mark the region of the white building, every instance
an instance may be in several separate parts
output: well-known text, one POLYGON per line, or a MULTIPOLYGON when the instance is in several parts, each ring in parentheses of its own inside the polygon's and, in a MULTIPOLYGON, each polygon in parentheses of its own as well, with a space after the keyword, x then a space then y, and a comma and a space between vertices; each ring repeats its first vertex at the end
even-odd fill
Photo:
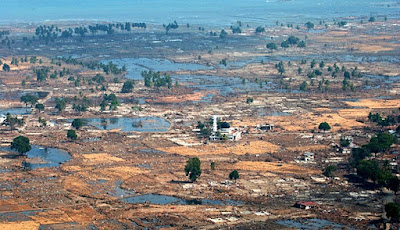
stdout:
POLYGON ((223 140, 225 139, 231 141, 235 141, 240 139, 241 137, 241 132, 239 129, 235 128, 231 128, 229 123, 225 122, 222 123, 220 128, 218 130, 218 123, 217 116, 214 115, 213 118, 213 124, 212 133, 209 137, 209 140, 214 141, 223 140))
POLYGON ((305 152, 302 156, 299 157, 301 162, 305 163, 309 163, 314 162, 314 153, 309 152, 305 152))

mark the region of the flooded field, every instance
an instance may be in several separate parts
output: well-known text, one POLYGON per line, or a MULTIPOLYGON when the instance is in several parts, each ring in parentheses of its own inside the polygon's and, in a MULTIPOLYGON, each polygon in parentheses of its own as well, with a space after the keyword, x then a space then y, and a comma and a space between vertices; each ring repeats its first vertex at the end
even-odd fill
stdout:
POLYGON ((22 108, 16 108, 4 109, 0 109, 0 115, 5 115, 9 114, 14 115, 26 115, 31 113, 32 108, 26 108, 20 107, 22 108))
MULTIPOLYGON (((23 166, 28 169, 33 170, 39 168, 43 168, 60 167, 61 164, 69 161, 73 158, 68 152, 55 148, 45 147, 33 145, 31 150, 26 153, 27 160, 23 162, 23 166)), ((12 152, 12 149, 8 147, 0 147, 0 151, 12 152)))
MULTIPOLYGON (((85 118, 81 119, 86 126, 93 126, 101 130, 113 130, 118 129, 124 132, 163 132, 167 131, 171 124, 166 120, 162 118, 156 117, 147 117, 131 118, 111 117, 108 118, 85 118)), ((67 120, 67 122, 72 122, 72 120, 67 120)))
POLYGON ((24 115, 10 118, 0 126, 0 229, 222 229, 398 229, 400 224, 388 218, 385 207, 393 201, 399 207, 400 201, 396 197, 400 170, 399 145, 396 141, 400 134, 400 63, 399 3, 393 0, 381 3, 377 0, 355 1, 336 0, 316 2, 312 0, 194 1, 143 2, 131 1, 84 1, 74 4, 65 0, 49 3, 5 0, 0 12, 0 114, 24 115), (22 156, 10 150, 11 143, 19 145, 32 144, 32 149, 22 156), (151 70, 162 74, 142 77, 141 72, 151 70), (22 16, 30 21, 18 22, 22 16), (16 21, 6 23, 8 17, 16 21))
POLYGON ((138 58, 127 58, 125 59, 113 59, 104 61, 102 62, 107 63, 110 61, 117 65, 121 67, 125 65, 128 72, 126 76, 127 78, 135 80, 144 80, 140 73, 143 71, 148 71, 150 70, 156 72, 160 71, 161 72, 173 72, 185 70, 191 71, 198 70, 208 70, 213 68, 209 67, 198 64, 190 63, 182 63, 172 62, 166 59, 160 59, 138 58))
POLYGON ((8 100, 20 100, 21 96, 23 96, 29 94, 36 96, 40 99, 42 99, 46 97, 49 93, 50 92, 38 91, 40 92, 30 91, 23 91, 18 90, 14 91, 0 91, 0 99, 3 100, 7 99, 8 100))
MULTIPOLYGON (((264 91, 272 86, 270 84, 250 82, 243 79, 242 78, 232 77, 209 76, 205 75, 172 75, 171 78, 178 80, 179 83, 188 87, 192 87, 199 91, 205 90, 208 91, 214 91, 219 94, 226 96, 230 94, 264 91)), ((204 102, 209 101, 215 93, 211 93, 206 95, 203 99, 204 102)))
POLYGON ((277 221, 278 224, 291 228, 293 228, 307 230, 329 229, 337 230, 341 230, 345 228, 345 229, 354 230, 354 228, 340 224, 339 224, 329 221, 321 219, 304 219, 300 220, 287 220, 277 221))
POLYGON ((230 200, 221 200, 199 199, 191 199, 187 200, 180 198, 172 196, 163 195, 155 194, 146 194, 144 195, 134 196, 122 199, 124 202, 136 204, 141 203, 146 203, 162 205, 172 204, 179 205, 238 205, 242 204, 242 202, 230 200))

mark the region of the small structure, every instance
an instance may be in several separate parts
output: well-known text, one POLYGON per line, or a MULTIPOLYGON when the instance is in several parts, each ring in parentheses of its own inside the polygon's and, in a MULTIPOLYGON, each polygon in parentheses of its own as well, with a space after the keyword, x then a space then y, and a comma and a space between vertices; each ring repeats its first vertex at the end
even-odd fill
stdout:
POLYGON ((308 210, 309 209, 316 207, 318 204, 314 202, 310 201, 298 201, 294 206, 297 208, 308 210))
POLYGON ((305 152, 301 157, 301 160, 305 162, 305 163, 314 162, 314 153, 309 152, 305 152))
POLYGON ((351 154, 351 149, 347 147, 343 147, 342 149, 341 147, 341 153, 344 154, 351 154))
POLYGON ((230 127, 230 124, 226 122, 222 122, 220 125, 220 128, 218 128, 218 125, 217 116, 213 116, 213 126, 211 135, 209 136, 209 140, 213 141, 224 140, 235 141, 240 139, 241 137, 241 132, 239 129, 230 127))
POLYGON ((275 126, 272 124, 267 124, 263 125, 259 128, 262 130, 267 130, 268 131, 269 130, 273 130, 275 126))
POLYGON ((6 119, 7 118, 4 114, 0 114, 0 125, 3 124, 3 123, 6 119))

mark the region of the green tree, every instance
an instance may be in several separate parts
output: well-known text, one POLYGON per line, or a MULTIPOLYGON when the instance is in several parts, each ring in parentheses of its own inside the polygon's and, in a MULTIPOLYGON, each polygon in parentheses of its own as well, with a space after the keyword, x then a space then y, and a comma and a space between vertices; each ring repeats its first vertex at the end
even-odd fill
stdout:
POLYGON ((327 177, 334 177, 334 173, 336 172, 337 168, 335 165, 330 165, 326 167, 323 171, 323 175, 325 175, 327 177))
POLYGON ((336 24, 340 27, 345 27, 343 26, 347 25, 347 21, 341 21, 336 24))
POLYGON ((399 206, 395 203, 393 202, 391 202, 387 204, 386 203, 385 208, 386 215, 392 222, 396 222, 399 221, 400 214, 400 210, 399 206))
POLYGON ((15 116, 11 116, 11 114, 7 114, 6 118, 4 122, 4 123, 6 126, 10 126, 10 129, 13 130, 14 130, 16 125, 21 125, 25 122, 24 121, 23 119, 19 119, 15 116))
POLYGON ((221 64, 225 66, 227 66, 227 59, 223 59, 220 61, 220 65, 221 64))
POLYGON ((32 106, 37 103, 38 99, 38 97, 30 94, 25 95, 21 96, 20 101, 25 103, 25 104, 27 108, 28 104, 32 104, 30 105, 32 106))
POLYGON ((68 130, 67 133, 67 138, 71 139, 72 140, 76 140, 77 139, 77 135, 75 130, 68 130))
POLYGON ((386 187, 391 190, 392 190, 396 195, 399 189, 400 183, 400 181, 397 176, 392 175, 387 181, 386 183, 386 187))
POLYGON ((371 22, 375 22, 376 21, 375 17, 370 17, 368 21, 371 22))
POLYGON ((288 41, 290 45, 294 45, 299 44, 297 43, 301 40, 299 38, 294 36, 290 36, 287 40, 288 41))
POLYGON ((4 63, 3 66, 3 71, 8 72, 10 71, 10 66, 8 64, 4 63))
POLYGON ((256 33, 260 33, 265 32, 265 28, 261 26, 258 26, 255 31, 256 33))
POLYGON ((316 60, 313 59, 310 64, 310 68, 314 69, 312 68, 314 68, 316 64, 316 60))
POLYGON ((330 125, 326 122, 322 122, 322 124, 321 122, 318 128, 319 129, 325 131, 330 130, 331 129, 330 125))
POLYGON ((99 84, 101 84, 105 82, 105 80, 104 76, 103 76, 100 74, 96 74, 92 79, 92 81, 97 82, 99 84))
POLYGON ((36 104, 35 108, 39 111, 39 113, 44 110, 44 105, 40 103, 36 104))
POLYGON ((67 101, 69 101, 65 98, 55 98, 56 105, 55 108, 58 109, 59 112, 63 111, 66 107, 67 101))
POLYGON ((84 124, 82 120, 80 119, 74 119, 72 122, 71 126, 75 128, 77 130, 79 130, 84 124))
POLYGON ((377 161, 375 160, 363 160, 361 161, 360 161, 357 167, 357 174, 363 178, 367 180, 367 179, 371 179, 374 183, 378 180, 379 174, 379 173, 381 170, 377 161))
POLYGON ((301 48, 305 48, 306 46, 306 42, 304 41, 300 41, 297 46, 297 47, 301 48))
POLYGON ((398 142, 397 138, 393 135, 388 133, 380 133, 370 139, 369 143, 363 146, 365 148, 370 152, 375 153, 375 154, 378 153, 384 152, 389 149, 391 145, 396 143, 398 142))
POLYGON ((222 39, 226 38, 228 34, 223 28, 220 33, 219 37, 222 39))
POLYGON ((211 170, 215 170, 215 166, 216 166, 215 162, 211 162, 210 166, 211 168, 211 170))
POLYGON ((303 70, 301 67, 298 67, 297 71, 299 75, 302 74, 303 70))
POLYGON ((306 26, 308 30, 313 29, 315 25, 313 25, 315 24, 311 22, 307 22, 306 24, 305 22, 305 26, 306 26))
POLYGON ((210 128, 204 127, 202 127, 200 132, 203 137, 209 137, 211 134, 211 132, 210 128))
POLYGON ((134 82, 129 80, 129 81, 124 82, 121 92, 122 93, 131 93, 134 88, 134 82))
POLYGON ((41 117, 39 117, 38 120, 38 121, 44 128, 47 124, 46 120, 41 117))
POLYGON ((15 149, 18 153, 23 154, 31 150, 31 147, 29 138, 23 136, 19 136, 15 138, 14 138, 11 144, 11 149, 15 149))
POLYGON ((300 86, 300 90, 302 91, 306 91, 307 89, 307 82, 305 81, 304 80, 300 86))
POLYGON ((356 168, 359 164, 360 162, 366 158, 371 156, 371 153, 367 150, 364 148, 353 148, 352 151, 352 155, 350 159, 350 165, 354 168, 356 168))
POLYGON ((287 48, 291 45, 290 44, 287 40, 285 42, 284 40, 281 44, 282 49, 283 48, 287 48))
POLYGON ((229 179, 231 180, 235 180, 235 183, 238 178, 239 180, 239 174, 237 170, 233 170, 229 175, 229 179))
POLYGON ((344 78, 346 79, 350 79, 351 76, 349 72, 347 71, 345 71, 344 74, 344 78))
POLYGON ((350 141, 346 139, 342 138, 340 140, 340 146, 343 147, 349 147, 350 145, 350 141))
POLYGON ((191 182, 197 181, 195 180, 200 176, 202 171, 201 170, 201 163, 198 157, 193 157, 195 158, 192 158, 187 161, 187 165, 185 167, 185 171, 187 177, 188 175, 191 182))
POLYGON ((278 48, 276 44, 272 42, 270 43, 269 43, 265 46, 272 51, 273 50, 277 50, 278 48))

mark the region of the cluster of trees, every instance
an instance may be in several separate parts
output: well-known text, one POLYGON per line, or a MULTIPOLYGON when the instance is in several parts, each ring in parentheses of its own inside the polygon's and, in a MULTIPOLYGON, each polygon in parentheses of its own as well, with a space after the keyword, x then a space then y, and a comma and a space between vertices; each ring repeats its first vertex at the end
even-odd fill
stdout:
MULTIPOLYGON (((199 158, 197 157, 193 157, 195 158, 191 158, 187 161, 184 171, 185 169, 186 176, 188 176, 190 181, 193 182, 197 180, 200 176, 202 173, 201 166, 201 162, 199 158)), ((233 170, 228 176, 229 179, 231 180, 235 180, 239 179, 239 174, 237 170, 233 170)), ((215 170, 215 162, 211 162, 210 167, 211 165, 211 170, 215 170)))
POLYGON ((1 45, 5 45, 5 43, 10 50, 11 48, 11 44, 14 44, 15 42, 15 40, 10 40, 7 35, 4 40, 3 38, 2 42, 1 40, 1 45))
POLYGON ((286 70, 285 69, 284 64, 281 60, 279 63, 275 64, 275 68, 277 69, 279 74, 282 75, 284 73, 285 73, 286 70))
POLYGON ((0 38, 3 38, 1 37, 6 36, 10 34, 10 31, 8 30, 3 30, 1 31, 0 32, 0 38))
MULTIPOLYGON (((334 79, 339 76, 343 76, 342 86, 342 90, 346 91, 346 90, 350 89, 351 91, 355 90, 354 84, 350 82, 350 79, 356 77, 362 77, 362 74, 359 72, 357 67, 351 70, 347 70, 345 66, 339 67, 335 62, 333 66, 326 66, 324 60, 318 63, 315 59, 310 62, 310 69, 307 74, 307 77, 311 79, 310 85, 314 87, 314 78, 319 77, 317 76, 322 76, 329 73, 334 79)), ((329 91, 330 81, 323 78, 318 83, 318 90, 322 92, 325 91, 329 91)), ((303 70, 300 66, 297 71, 299 75, 303 73, 303 70)), ((302 60, 301 63, 302 65, 307 64, 307 60, 302 60)))
MULTIPOLYGON (((30 94, 28 94, 21 96, 20 101, 24 103, 25 103, 26 109, 29 103, 31 106, 31 107, 35 106, 35 107, 39 112, 39 113, 45 109, 44 105, 40 103, 37 103, 39 98, 40 97, 30 94)), ((46 97, 45 96, 45 95, 47 96, 46 92, 44 92, 42 96, 46 97)))
POLYGON ((219 37, 222 39, 226 38, 228 34, 223 28, 220 33, 219 37))
POLYGON ((300 85, 299 89, 302 91, 307 91, 308 87, 308 83, 305 81, 303 81, 300 85))
POLYGON ((22 96, 21 95, 20 101, 24 103, 25 103, 25 104, 27 108, 28 104, 31 104, 31 108, 33 106, 37 103, 39 98, 36 96, 31 94, 27 94, 22 96))
POLYGON ((169 31, 169 30, 174 29, 178 29, 179 27, 178 23, 175 21, 172 23, 170 23, 167 25, 164 24, 163 26, 165 29, 167 34, 169 31))
POLYGON ((203 122, 198 121, 197 128, 200 129, 200 134, 204 137, 209 137, 211 134, 211 128, 212 124, 211 121, 206 123, 201 123, 203 122))
POLYGON ((133 80, 129 80, 125 82, 124 82, 121 92, 122 93, 131 93, 133 91, 135 82, 133 80))
POLYGON ((331 129, 330 125, 326 122, 322 122, 322 124, 321 122, 318 128, 320 130, 327 131, 331 129))
POLYGON ((59 97, 61 98, 55 98, 55 104, 56 102, 55 108, 60 112, 64 111, 68 102, 68 99, 67 98, 63 98, 59 97))
POLYGON ((111 73, 116 75, 120 74, 124 72, 126 72, 126 68, 125 64, 122 68, 120 68, 115 64, 113 62, 109 62, 108 64, 99 63, 100 68, 104 71, 107 75, 111 73))
POLYGON ((352 167, 357 169, 357 174, 366 180, 372 180, 376 184, 380 186, 384 186, 393 191, 397 192, 399 188, 400 182, 396 176, 392 174, 392 171, 388 161, 380 162, 375 159, 368 159, 373 152, 375 155, 379 153, 384 153, 390 148, 392 144, 396 144, 398 142, 397 138, 393 135, 388 133, 380 133, 373 137, 372 137, 368 143, 360 148, 352 148, 352 156, 350 160, 350 164, 352 167))
MULTIPOLYGON (((72 109, 77 112, 84 112, 88 110, 88 108, 94 105, 93 101, 89 98, 85 96, 81 97, 79 97, 75 96, 75 97, 71 99, 59 97, 55 99, 55 108, 60 112, 64 111, 68 103, 72 103, 72 109)), ((120 104, 116 95, 114 94, 104 94, 101 99, 102 99, 100 106, 101 111, 107 110, 107 106, 109 110, 116 110, 119 105, 120 107, 120 104)))
MULTIPOLYGON (((58 33, 61 33, 61 29, 60 29, 54 25, 49 26, 43 25, 41 25, 36 28, 35 34, 38 38, 39 40, 43 40, 47 44, 50 42, 54 42, 57 37, 58 37, 58 33)), ((31 39, 33 40, 36 38, 34 37, 31 39)))
POLYGON ((265 28, 261 26, 258 26, 255 30, 256 33, 261 33, 265 32, 265 28))
POLYGON ((400 218, 400 208, 397 203, 391 202, 387 204, 386 203, 385 208, 386 216, 393 222, 399 222, 400 218))
POLYGON ((97 74, 90 80, 93 82, 95 82, 99 84, 103 84, 105 81, 104 75, 103 77, 101 74, 97 74))
POLYGON ((105 94, 104 93, 102 102, 100 103, 101 111, 107 110, 106 109, 107 105, 109 108, 109 110, 116 110, 119 105, 120 107, 120 104, 115 94, 108 94, 110 95, 105 94))
POLYGON ((273 50, 277 50, 278 48, 276 44, 272 42, 270 43, 269 43, 265 46, 272 51, 273 50))
POLYGON ((377 123, 379 125, 383 127, 385 126, 389 126, 397 124, 399 121, 400 123, 400 116, 396 117, 392 115, 388 115, 386 118, 382 118, 382 116, 378 113, 373 114, 373 113, 370 112, 368 116, 368 120, 371 122, 377 123))
MULTIPOLYGON (((62 61, 63 61, 67 64, 78 65, 88 68, 92 70, 101 70, 108 75, 109 74, 115 74, 117 75, 126 72, 126 67, 125 65, 120 68, 115 64, 112 62, 110 62, 106 64, 99 62, 94 61, 86 62, 80 61, 74 58, 70 57, 60 57, 55 60, 62 61)), ((54 60, 51 61, 54 62, 54 60)))
POLYGON ((93 105, 93 104, 92 100, 91 100, 85 96, 81 98, 79 98, 75 96, 73 100, 72 109, 78 112, 83 112, 87 111, 88 108, 93 105))
POLYGON ((6 119, 4 120, 3 125, 9 126, 11 130, 14 130, 17 125, 20 126, 24 124, 24 118, 20 119, 16 116, 12 116, 12 115, 8 113, 6 116, 6 119))
POLYGON ((233 34, 239 33, 238 34, 242 33, 242 31, 240 27, 238 26, 239 27, 235 27, 231 26, 230 29, 231 29, 233 34))
POLYGON ((131 31, 133 27, 134 29, 135 27, 140 28, 147 28, 147 27, 146 23, 142 23, 124 22, 126 23, 107 24, 97 24, 93 26, 89 26, 89 31, 93 34, 97 34, 99 31, 104 32, 108 34, 112 34, 115 32, 114 27, 122 31, 131 31))
POLYGON ((2 69, 4 70, 2 71, 9 72, 10 70, 10 66, 8 64, 4 63, 2 69))
MULTIPOLYGON (((83 37, 90 32, 93 36, 99 32, 103 32, 107 34, 114 34, 115 30, 124 31, 131 31, 134 27, 141 28, 147 28, 146 23, 140 23, 126 22, 124 23, 97 24, 95 25, 83 26, 72 28, 67 28, 63 30, 54 25, 46 26, 48 25, 41 25, 36 28, 35 33, 39 40, 42 40, 46 42, 46 45, 49 42, 54 42, 58 38, 70 38, 76 35, 83 37)), ((33 40, 36 38, 34 37, 31 39, 33 40)), ((29 40, 26 37, 25 40, 29 40)))
POLYGON ((300 41, 300 39, 299 38, 294 36, 290 36, 289 38, 281 43, 281 47, 283 48, 287 48, 291 46, 298 45, 296 46, 302 48, 306 47, 306 43, 304 41, 300 41))
POLYGON ((74 119, 71 124, 72 127, 76 129, 76 130, 71 129, 67 131, 67 138, 73 141, 77 139, 78 136, 76 131, 77 129, 78 131, 83 125, 84 127, 84 122, 80 119, 74 119))
POLYGON ((334 25, 338 25, 339 27, 343 27, 348 24, 347 23, 346 21, 340 21, 338 22, 334 22, 334 25))
POLYGON ((67 131, 67 138, 71 139, 72 140, 76 140, 78 136, 77 135, 76 131, 71 129, 67 131))
POLYGON ((41 67, 43 68, 35 69, 33 70, 36 75, 37 81, 38 81, 42 82, 47 80, 48 76, 48 75, 50 71, 49 67, 41 67))
POLYGON ((308 23, 305 23, 305 25, 308 30, 313 29, 314 29, 315 26, 314 23, 310 22, 306 22, 308 23))
MULTIPOLYGON (((19 66, 17 65, 19 65, 19 61, 18 58, 12 57, 11 65, 19 66)), ((20 60, 25 60, 23 58, 20 60)))
POLYGON ((163 74, 162 76, 160 72, 154 72, 150 70, 151 71, 142 71, 142 73, 141 74, 144 79, 144 85, 147 87, 151 87, 153 86, 158 87, 162 87, 166 86, 169 88, 173 87, 172 86, 172 78, 167 74, 163 74))
MULTIPOLYGON (((211 135, 211 132, 213 124, 213 120, 211 118, 208 122, 204 122, 198 121, 196 128, 199 129, 200 129, 200 135, 207 138, 211 135)), ((220 121, 219 117, 217 120, 217 129, 225 128, 229 128, 230 126, 231 125, 227 122, 220 121)), ((221 135, 218 131, 216 134, 217 136, 221 136, 221 135)))
MULTIPOLYGON (((281 43, 281 47, 283 48, 287 48, 291 46, 297 45, 297 47, 302 48, 306 47, 306 45, 305 41, 300 41, 299 37, 291 36, 289 38, 281 43)), ((278 49, 277 45, 273 42, 271 42, 266 45, 267 49, 273 50, 277 50, 278 49)))
POLYGON ((15 150, 16 151, 21 155, 31 150, 30 139, 24 136, 19 136, 15 138, 14 138, 11 144, 11 149, 15 150))

